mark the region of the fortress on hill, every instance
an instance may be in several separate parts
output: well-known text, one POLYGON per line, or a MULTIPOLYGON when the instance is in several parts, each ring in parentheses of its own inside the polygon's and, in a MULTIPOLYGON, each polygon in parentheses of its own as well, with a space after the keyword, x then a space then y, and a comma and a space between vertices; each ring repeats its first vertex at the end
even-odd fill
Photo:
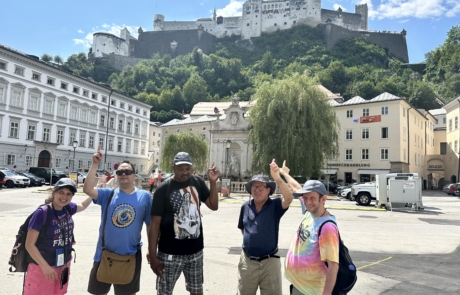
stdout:
POLYGON ((394 55, 409 63, 405 34, 405 29, 400 33, 383 31, 383 32, 369 31, 368 26, 368 9, 367 4, 356 5, 354 13, 345 12, 340 8, 336 11, 321 8, 321 0, 287 0, 283 1, 269 0, 248 0, 243 4, 241 16, 231 17, 218 16, 215 10, 212 18, 204 18, 193 21, 167 21, 163 15, 155 14, 153 23, 154 31, 145 31, 140 27, 138 31, 138 39, 132 37, 126 28, 120 31, 120 37, 107 33, 94 33, 93 38, 92 57, 99 58, 107 58, 110 64, 120 69, 129 64, 133 65, 143 59, 150 58, 154 53, 169 54, 173 57, 191 52, 195 47, 199 47, 206 54, 212 51, 217 38, 234 35, 241 36, 242 40, 260 37, 262 33, 267 33, 289 29, 298 25, 320 26, 323 31, 328 48, 332 48, 336 43, 342 39, 353 37, 363 38, 386 49, 387 53, 394 55))

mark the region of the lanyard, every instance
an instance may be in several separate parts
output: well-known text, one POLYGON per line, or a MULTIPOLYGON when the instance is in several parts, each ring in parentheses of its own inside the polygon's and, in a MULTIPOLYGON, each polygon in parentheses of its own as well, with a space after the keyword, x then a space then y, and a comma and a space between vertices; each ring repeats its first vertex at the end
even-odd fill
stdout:
MULTIPOLYGON (((64 240, 64 261, 66 264, 67 260, 67 247, 69 235, 69 218, 66 218, 67 222, 66 221, 67 227, 61 222, 60 221, 58 217, 54 208, 54 206, 52 203, 53 212, 57 222, 60 229, 61 234, 64 234, 63 238, 64 240)), ((68 217, 68 212, 66 208, 65 213, 66 217, 68 217)), ((63 212, 64 210, 65 206, 64 208, 63 206, 63 212)))

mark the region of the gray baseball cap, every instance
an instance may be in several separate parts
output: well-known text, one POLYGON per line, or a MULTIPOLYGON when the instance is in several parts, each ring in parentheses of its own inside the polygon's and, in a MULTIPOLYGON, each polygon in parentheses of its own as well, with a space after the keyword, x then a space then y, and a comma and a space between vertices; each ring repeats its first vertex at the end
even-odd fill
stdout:
POLYGON ((66 187, 70 189, 74 194, 77 192, 77 187, 75 181, 69 178, 61 178, 55 183, 54 187, 55 189, 60 188, 66 187))
POLYGON ((302 189, 295 192, 292 194, 296 197, 299 197, 306 193, 312 192, 316 192, 320 194, 321 197, 328 194, 326 189, 323 183, 317 180, 307 180, 304 185, 302 189))
POLYGON ((192 162, 191 158, 189 154, 185 152, 180 152, 176 154, 173 161, 173 165, 180 165, 182 164, 193 165, 192 162))

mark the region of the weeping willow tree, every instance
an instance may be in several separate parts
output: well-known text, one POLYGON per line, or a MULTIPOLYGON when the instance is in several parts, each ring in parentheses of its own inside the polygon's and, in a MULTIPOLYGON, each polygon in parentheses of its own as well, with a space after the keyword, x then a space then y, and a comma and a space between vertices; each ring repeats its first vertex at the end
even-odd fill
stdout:
POLYGON ((274 157, 280 166, 285 159, 286 164, 290 169, 290 174, 310 177, 319 175, 320 169, 324 167, 325 159, 335 157, 338 153, 338 133, 339 125, 334 110, 324 92, 320 89, 317 81, 305 74, 295 74, 291 77, 262 84, 252 98, 258 102, 251 108, 249 117, 252 127, 249 136, 254 146, 253 163, 253 173, 260 172, 269 173, 269 165, 274 157))
POLYGON ((189 153, 192 159, 193 169, 200 172, 204 172, 207 168, 208 150, 208 145, 207 141, 203 138, 191 132, 186 132, 184 133, 172 134, 167 136, 162 152, 161 164, 161 168, 165 171, 172 172, 172 168, 174 156, 179 152, 185 152, 189 153))

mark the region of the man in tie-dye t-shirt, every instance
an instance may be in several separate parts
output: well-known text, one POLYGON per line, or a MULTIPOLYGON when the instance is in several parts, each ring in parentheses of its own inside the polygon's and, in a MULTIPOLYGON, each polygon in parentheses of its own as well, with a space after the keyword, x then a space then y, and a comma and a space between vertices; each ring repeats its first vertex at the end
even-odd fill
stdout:
POLYGON ((294 196, 302 198, 307 208, 307 210, 294 238, 292 242, 285 261, 285 277, 291 282, 292 294, 295 295, 306 294, 310 295, 331 294, 335 284, 338 270, 339 254, 339 240, 338 229, 333 223, 329 222, 323 226, 320 237, 318 237, 318 231, 321 225, 327 220, 335 220, 335 217, 328 212, 325 207, 325 202, 327 199, 327 190, 320 181, 310 180, 305 183, 303 187, 295 192, 294 196))

